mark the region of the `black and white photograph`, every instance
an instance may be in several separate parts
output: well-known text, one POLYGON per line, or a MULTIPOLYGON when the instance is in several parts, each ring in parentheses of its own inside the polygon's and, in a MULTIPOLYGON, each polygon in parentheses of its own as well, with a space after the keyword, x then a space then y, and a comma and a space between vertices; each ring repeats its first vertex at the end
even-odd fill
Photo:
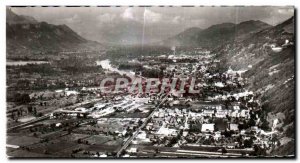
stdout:
POLYGON ((72 159, 192 159, 231 159, 235 158, 252 159, 262 158, 273 159, 296 159, 296 8, 292 6, 220 6, 75 6, 11 6, 4 7, 6 15, 6 34, 5 38, 6 58, 5 104, 6 120, 6 155, 8 159, 40 158, 45 159, 61 158, 72 159))

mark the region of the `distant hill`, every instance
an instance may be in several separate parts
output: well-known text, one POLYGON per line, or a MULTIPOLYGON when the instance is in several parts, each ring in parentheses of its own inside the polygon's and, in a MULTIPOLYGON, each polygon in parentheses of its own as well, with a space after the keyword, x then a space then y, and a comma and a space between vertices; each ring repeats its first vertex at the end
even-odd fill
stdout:
POLYGON ((211 26, 208 28, 203 30, 199 28, 191 28, 186 30, 179 34, 164 41, 163 42, 164 45, 174 46, 197 46, 199 47, 212 49, 216 47, 218 45, 226 44, 228 42, 232 42, 245 37, 254 32, 255 32, 271 27, 271 26, 263 22, 259 21, 249 20, 251 21, 242 22, 238 24, 230 23, 224 23, 211 26))
POLYGON ((171 46, 191 45, 193 45, 191 46, 197 45, 198 36, 201 31, 203 31, 203 29, 196 27, 192 27, 194 28, 190 28, 180 33, 174 37, 170 38, 163 42, 163 44, 165 44, 171 46))
POLYGON ((91 41, 85 39, 80 36, 66 25, 55 25, 49 24, 45 22, 37 22, 34 18, 26 16, 18 15, 14 13, 9 9, 7 9, 6 27, 7 49, 8 54, 17 52, 28 51, 47 51, 78 50, 87 50, 91 48, 102 48, 101 44, 91 41))
POLYGON ((141 44, 143 37, 142 39, 143 33, 143 25, 140 23, 136 21, 125 22, 124 20, 118 20, 120 21, 116 21, 111 24, 103 24, 104 28, 102 30, 95 33, 94 40, 98 40, 100 38, 103 43, 110 43, 113 45, 126 45, 137 44, 141 44))
POLYGON ((230 67, 236 70, 243 69, 249 69, 243 76, 248 78, 248 89, 256 91, 260 94, 263 110, 267 113, 268 117, 269 125, 272 125, 272 120, 279 119, 278 130, 282 132, 279 137, 280 145, 273 150, 268 151, 270 155, 290 155, 295 154, 294 148, 295 144, 295 132, 294 123, 296 122, 295 115, 295 57, 296 53, 295 48, 294 21, 294 17, 291 18, 276 26, 262 30, 256 33, 252 34, 244 40, 239 42, 233 42, 216 49, 212 52, 217 54, 217 59, 221 59, 221 64, 226 68, 230 67))
POLYGON ((230 63, 233 68, 241 69, 246 68, 251 64, 253 65, 266 57, 271 56, 270 53, 276 53, 271 50, 271 45, 280 46, 285 44, 286 39, 293 43, 295 39, 294 36, 294 17, 293 17, 273 27, 264 29, 250 34, 244 39, 237 40, 232 42, 228 42, 219 47, 215 48, 213 52, 219 54, 218 57, 232 61, 225 63, 230 63))

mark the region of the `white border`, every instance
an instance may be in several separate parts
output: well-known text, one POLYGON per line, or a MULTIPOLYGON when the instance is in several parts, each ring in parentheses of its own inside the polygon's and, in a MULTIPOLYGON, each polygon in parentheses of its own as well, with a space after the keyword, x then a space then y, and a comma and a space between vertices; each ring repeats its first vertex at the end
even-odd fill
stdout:
MULTIPOLYGON (((107 5, 114 6, 118 5, 125 6, 134 5, 132 6, 148 5, 157 6, 161 5, 170 6, 179 6, 186 5, 190 6, 193 5, 198 6, 202 5, 209 6, 215 5, 216 6, 238 6, 242 5, 251 6, 295 6, 297 9, 300 5, 300 1, 294 0, 228 0, 204 0, 200 1, 194 0, 145 0, 107 0, 105 1, 93 0, 31 0, 0 0, 0 19, 1 17, 0 26, 0 42, 1 46, 0 51, 0 73, 1 71, 0 80, 0 87, 1 91, 0 100, 1 107, 0 120, 1 124, 0 143, 0 155, 1 161, 8 162, 12 161, 6 158, 6 150, 5 146, 6 142, 6 100, 6 71, 5 67, 6 63, 6 54, 5 50, 6 44, 5 40, 6 36, 5 28, 6 24, 5 10, 6 6, 28 6, 32 5, 39 6, 63 6, 78 5, 99 6, 107 5)), ((202 161, 216 162, 223 161, 255 161, 253 160, 204 160, 200 159, 198 160, 188 160, 191 161, 202 161)), ((160 162, 183 161, 185 160, 149 160, 151 161, 160 162)), ((265 162, 278 161, 282 162, 284 160, 255 160, 258 162, 265 162)), ((108 161, 150 161, 148 160, 105 160, 108 161)), ((69 162, 73 161, 80 162, 84 162, 87 160, 63 160, 69 162)), ((26 162, 33 161, 45 161, 43 160, 21 160, 26 162)), ((47 160, 47 162, 52 162, 61 161, 61 160, 47 160)), ((297 89, 297 93, 299 90, 299 80, 297 80, 297 89)), ((297 118, 300 118, 299 114, 300 110, 297 110, 297 118)), ((297 66, 297 75, 299 77, 299 70, 297 66)), ((297 156, 299 156, 299 148, 297 148, 297 156)), ((300 101, 299 95, 295 101, 300 101)), ((299 65, 299 57, 297 57, 297 62, 299 65)), ((91 160, 94 161, 106 161, 104 160, 91 160)), ((299 128, 297 122, 297 131, 299 128)), ((298 134, 295 135, 299 138, 298 134)), ((299 140, 295 141, 298 142, 299 140)), ((297 38, 298 41, 298 35, 297 38)))
POLYGON ((121 5, 125 6, 130 5, 171 5, 177 6, 184 5, 197 5, 195 6, 202 5, 218 5, 216 6, 225 5, 251 5, 267 5, 278 6, 291 5, 295 5, 296 1, 297 0, 250 0, 246 1, 240 0, 204 0, 200 1, 194 0, 142 0, 144 1, 138 0, 105 0, 107 1, 91 0, 86 1, 80 0, 63 0, 65 1, 59 0, 44 1, 38 0, 3 0, 6 5, 91 5, 95 6, 100 5, 121 5))

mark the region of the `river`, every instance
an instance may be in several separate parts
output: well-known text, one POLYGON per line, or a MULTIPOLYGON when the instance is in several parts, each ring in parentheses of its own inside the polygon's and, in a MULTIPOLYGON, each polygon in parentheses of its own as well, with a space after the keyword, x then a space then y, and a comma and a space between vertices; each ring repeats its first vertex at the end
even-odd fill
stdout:
POLYGON ((22 66, 30 64, 47 64, 50 62, 44 61, 8 61, 7 60, 6 65, 11 66, 22 66))
POLYGON ((135 73, 133 71, 127 70, 119 70, 119 69, 112 66, 110 62, 111 61, 107 59, 105 60, 96 61, 96 62, 97 65, 101 65, 103 69, 104 69, 111 70, 109 71, 120 73, 118 74, 123 75, 125 74, 126 76, 133 77, 135 76, 135 73))

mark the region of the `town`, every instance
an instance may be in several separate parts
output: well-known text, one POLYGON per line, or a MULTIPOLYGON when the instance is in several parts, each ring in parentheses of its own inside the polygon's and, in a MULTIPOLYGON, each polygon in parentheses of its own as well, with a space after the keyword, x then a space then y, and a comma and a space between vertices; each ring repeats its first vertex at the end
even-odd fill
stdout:
MULTIPOLYGON (((159 157, 192 158, 203 157, 217 158, 232 157, 254 157, 265 156, 268 151, 280 145, 280 141, 277 139, 280 129, 277 125, 278 119, 268 121, 260 103, 257 93, 250 90, 246 90, 247 80, 242 74, 248 70, 240 70, 236 71, 230 68, 223 71, 219 68, 220 60, 215 59, 214 54, 204 49, 195 49, 187 51, 173 49, 170 53, 154 56, 142 56, 135 59, 129 59, 125 62, 118 60, 112 62, 106 59, 95 61, 95 57, 84 62, 90 66, 84 70, 86 78, 82 81, 79 75, 70 75, 69 81, 50 80, 44 81, 33 79, 25 85, 19 84, 21 88, 26 87, 36 89, 29 94, 19 93, 13 97, 19 101, 8 103, 7 115, 8 121, 7 150, 7 156, 46 157, 123 157, 141 157, 145 158, 159 157), (200 92, 194 93, 188 92, 191 86, 188 82, 183 86, 185 91, 179 92, 168 89, 161 90, 161 84, 158 90, 152 90, 148 92, 130 89, 135 79, 147 80, 149 78, 185 79, 189 81, 194 78, 194 87, 200 92), (108 92, 104 90, 116 86, 116 79, 121 78, 128 78, 129 84, 117 91, 108 92), (100 82, 109 76, 114 80, 101 87, 100 82), (41 89, 36 85, 42 85, 48 87, 46 91, 41 89)), ((51 66, 57 67, 54 71, 61 71, 62 65, 59 60, 51 62, 51 66)), ((30 66, 43 66, 46 72, 50 63, 23 65, 23 67, 30 66)), ((140 89, 145 90, 146 85, 143 81, 140 89)), ((24 77, 31 78, 28 73, 24 73, 24 77)), ((181 84, 177 83, 175 88, 179 88, 181 84)), ((15 67, 22 68, 22 64, 15 67)), ((68 56, 68 60, 73 58, 68 56)))

